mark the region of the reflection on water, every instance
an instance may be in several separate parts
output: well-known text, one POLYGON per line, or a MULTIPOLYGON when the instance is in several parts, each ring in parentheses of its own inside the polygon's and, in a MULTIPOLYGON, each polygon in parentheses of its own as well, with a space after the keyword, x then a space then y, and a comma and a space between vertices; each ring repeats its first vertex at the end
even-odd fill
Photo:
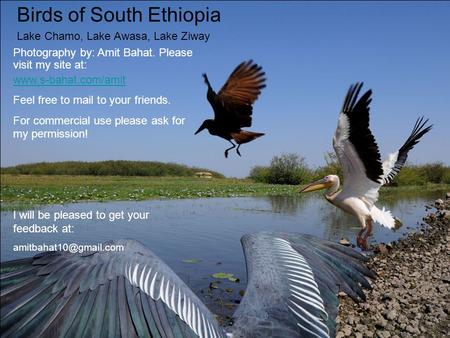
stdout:
POLYGON ((272 212, 287 214, 294 214, 303 209, 305 205, 305 198, 299 195, 298 197, 286 196, 271 196, 265 197, 270 201, 272 212))
MULTIPOLYGON (((74 234, 17 234, 12 231, 13 225, 46 224, 54 224, 50 221, 26 220, 13 219, 13 212, 2 212, 1 233, 1 261, 30 256, 31 253, 13 251, 13 244, 40 243, 71 243, 86 244, 103 242, 110 239, 131 238, 139 240, 157 254, 197 292, 207 289, 211 280, 210 275, 217 272, 231 272, 242 281, 239 285, 231 285, 237 292, 245 287, 246 278, 245 263, 240 244, 242 234, 268 230, 287 232, 301 232, 336 241, 343 237, 353 242, 359 229, 356 220, 328 203, 319 193, 289 197, 284 196, 180 200, 148 201, 136 202, 82 203, 41 207, 39 210, 48 212, 63 211, 86 211, 93 210, 108 213, 122 211, 150 212, 150 219, 130 222, 123 220, 112 222, 105 220, 54 222, 61 226, 69 223, 74 225, 74 234), (200 259, 201 263, 195 264, 182 263, 186 259, 200 259)), ((390 192, 383 194, 379 206, 387 206, 405 225, 396 232, 375 225, 371 242, 386 242, 398 239, 405 233, 416 229, 425 213, 424 205, 437 198, 443 196, 444 192, 412 192, 397 194, 390 192)), ((201 294, 202 299, 208 296, 201 294)))

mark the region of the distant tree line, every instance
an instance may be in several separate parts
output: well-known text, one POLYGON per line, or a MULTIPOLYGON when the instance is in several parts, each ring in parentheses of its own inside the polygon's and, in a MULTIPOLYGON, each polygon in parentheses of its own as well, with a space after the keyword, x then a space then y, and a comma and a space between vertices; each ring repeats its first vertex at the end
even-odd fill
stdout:
MULTIPOLYGON (((310 168, 307 164, 304 158, 297 154, 283 154, 278 156, 274 156, 268 166, 255 166, 250 170, 249 178, 257 182, 275 184, 291 184, 295 185, 308 183, 314 180, 320 179, 328 174, 337 174, 343 183, 343 177, 341 168, 335 154, 332 151, 325 154, 325 165, 317 168, 310 168)), ((395 179, 390 185, 393 186, 424 185, 428 183, 446 184, 450 184, 450 167, 439 162, 430 164, 418 165, 406 165, 400 172, 395 179)))
POLYGON ((28 164, 24 164, 11 167, 2 168, 2 173, 15 174, 56 175, 74 175, 123 176, 169 176, 192 177, 198 172, 210 172, 213 177, 220 178, 225 177, 220 173, 202 168, 190 167, 181 164, 150 161, 107 161, 91 162, 69 161, 63 162, 44 162, 28 164))
POLYGON ((450 184, 450 167, 445 165, 440 162, 436 162, 438 163, 433 163, 421 165, 406 165, 400 172, 392 183, 391 186, 423 185, 427 183, 439 183, 450 184))

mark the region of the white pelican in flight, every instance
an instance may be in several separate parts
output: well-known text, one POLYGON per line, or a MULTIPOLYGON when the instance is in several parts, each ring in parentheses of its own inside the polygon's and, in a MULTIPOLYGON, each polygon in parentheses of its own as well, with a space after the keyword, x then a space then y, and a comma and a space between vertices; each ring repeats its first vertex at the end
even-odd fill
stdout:
POLYGON ((338 175, 329 175, 304 187, 300 192, 308 192, 326 188, 325 198, 334 205, 346 212, 356 216, 361 227, 357 237, 358 246, 367 247, 367 237, 371 234, 373 221, 391 229, 395 227, 395 220, 390 211, 384 209, 380 210, 375 204, 377 200, 380 187, 392 181, 406 162, 408 153, 419 141, 422 136, 431 130, 432 125, 425 126, 429 122, 422 117, 417 120, 410 135, 399 150, 389 155, 386 160, 382 162, 376 141, 369 128, 369 107, 372 91, 368 91, 358 99, 363 83, 357 83, 349 88, 344 101, 333 140, 333 146, 343 171, 344 181, 342 190, 339 190, 340 182, 338 175), (365 230, 366 234, 362 236, 365 230))

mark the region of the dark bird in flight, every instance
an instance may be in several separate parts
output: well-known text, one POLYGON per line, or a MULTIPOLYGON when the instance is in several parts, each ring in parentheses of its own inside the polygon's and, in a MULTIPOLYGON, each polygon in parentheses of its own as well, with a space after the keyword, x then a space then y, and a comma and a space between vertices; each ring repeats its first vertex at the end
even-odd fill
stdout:
POLYGON ((221 327, 213 314, 184 282, 156 255, 137 241, 131 240, 112 241, 105 244, 122 245, 123 251, 95 251, 73 254, 66 252, 46 252, 32 257, 1 264, 1 311, 0 332, 2 337, 78 337, 159 337, 200 338, 307 337, 334 337, 339 300, 336 293, 343 291, 356 301, 366 299, 362 287, 371 288, 365 276, 376 277, 361 261, 367 259, 352 249, 307 235, 263 232, 244 236, 241 240, 245 255, 248 278, 246 292, 233 316, 233 326, 221 327))
POLYGON ((259 137, 264 135, 264 133, 253 132, 240 129, 246 127, 251 127, 252 121, 252 105, 258 97, 261 91, 265 86, 265 74, 260 67, 251 60, 242 63, 235 68, 222 88, 218 93, 213 90, 206 74, 203 74, 205 82, 208 87, 207 98, 214 111, 214 119, 206 119, 195 133, 196 134, 207 128, 211 135, 218 136, 225 139, 231 143, 233 146, 225 150, 225 157, 228 157, 228 151, 234 148, 238 145, 236 152, 240 156, 239 148, 241 144, 247 143, 259 137), (232 140, 236 141, 235 145, 232 140))

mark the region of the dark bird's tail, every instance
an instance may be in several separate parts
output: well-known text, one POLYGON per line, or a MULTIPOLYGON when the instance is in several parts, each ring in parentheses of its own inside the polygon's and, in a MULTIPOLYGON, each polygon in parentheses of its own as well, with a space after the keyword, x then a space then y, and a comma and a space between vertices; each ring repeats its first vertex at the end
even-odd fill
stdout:
POLYGON ((242 130, 240 131, 235 133, 231 133, 232 136, 234 140, 237 144, 242 144, 247 143, 254 140, 255 139, 264 135, 266 134, 262 133, 254 132, 242 130))

